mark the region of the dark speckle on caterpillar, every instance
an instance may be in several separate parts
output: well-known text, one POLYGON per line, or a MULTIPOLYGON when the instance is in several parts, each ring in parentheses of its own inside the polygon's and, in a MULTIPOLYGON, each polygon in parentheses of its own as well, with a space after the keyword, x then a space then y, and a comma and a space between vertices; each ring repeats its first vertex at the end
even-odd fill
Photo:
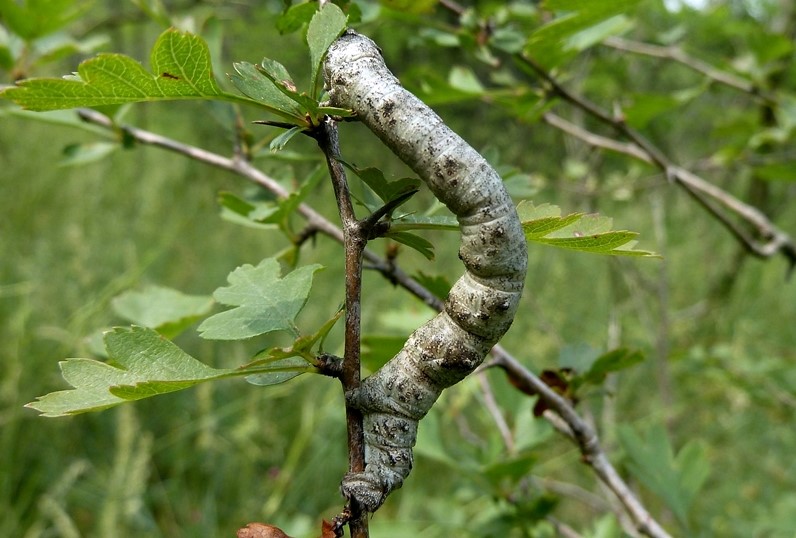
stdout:
POLYGON ((486 354, 511 326, 522 291, 527 265, 527 250, 522 228, 513 204, 498 174, 481 155, 445 125, 440 117, 415 96, 403 88, 386 66, 379 49, 370 39, 349 30, 330 47, 323 68, 332 106, 351 109, 394 153, 415 171, 431 190, 458 218, 462 237, 459 255, 467 271, 453 286, 442 312, 411 335, 401 351, 378 371, 363 381, 359 389, 346 395, 348 402, 363 411, 366 448, 366 467, 363 473, 348 473, 340 486, 344 495, 359 502, 363 509, 374 513, 392 491, 400 487, 412 468, 412 448, 415 444, 418 421, 425 416, 444 389, 460 381, 480 365, 486 354))

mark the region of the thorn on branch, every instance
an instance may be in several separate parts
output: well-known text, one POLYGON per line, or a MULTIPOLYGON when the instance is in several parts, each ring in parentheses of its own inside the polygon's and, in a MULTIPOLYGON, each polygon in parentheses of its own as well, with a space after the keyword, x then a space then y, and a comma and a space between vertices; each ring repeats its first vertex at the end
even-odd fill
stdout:
POLYGON ((255 120, 251 122, 254 124, 271 126, 286 129, 290 129, 298 125, 292 123, 286 122, 267 120, 255 120))
POLYGON ((369 239, 373 239, 381 236, 389 230, 389 222, 379 222, 382 217, 389 216, 398 207, 419 191, 418 189, 413 189, 404 193, 389 201, 366 218, 361 220, 360 224, 363 229, 364 235, 369 239), (379 224, 384 230, 376 230, 380 228, 379 224))

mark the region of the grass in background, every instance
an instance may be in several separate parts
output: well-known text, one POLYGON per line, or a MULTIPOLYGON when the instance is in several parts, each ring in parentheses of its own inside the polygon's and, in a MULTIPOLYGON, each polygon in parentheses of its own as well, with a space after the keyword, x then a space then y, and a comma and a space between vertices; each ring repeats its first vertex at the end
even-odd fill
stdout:
MULTIPOLYGON (((61 147, 88 138, 85 134, 4 116, 0 136, 0 342, 0 535, 18 537, 94 537, 227 536, 238 526, 253 519, 269 520, 298 536, 315 534, 318 518, 338 511, 337 484, 345 466, 341 394, 334 381, 311 378, 264 390, 238 381, 217 383, 96 414, 57 420, 42 419, 21 406, 41 394, 65 387, 56 369, 58 360, 86 353, 85 335, 116 322, 108 302, 120 292, 145 282, 170 286, 192 293, 208 293, 224 283, 228 272, 241 263, 255 263, 282 247, 272 236, 220 221, 215 200, 217 191, 248 189, 239 179, 152 148, 134 148, 84 168, 58 168, 61 147)), ((782 262, 748 262, 740 269, 735 288, 709 301, 711 283, 733 257, 733 241, 680 193, 664 193, 666 239, 656 239, 649 200, 640 195, 625 203, 597 195, 587 203, 614 218, 619 227, 641 231, 645 246, 665 253, 666 261, 620 261, 532 246, 527 293, 518 319, 503 343, 533 368, 556 367, 562 348, 580 344, 603 347, 618 326, 622 343, 643 350, 648 362, 618 378, 612 419, 599 397, 582 403, 603 418, 604 440, 620 462, 613 434, 616 423, 666 423, 677 448, 694 437, 706 441, 714 472, 698 503, 697 518, 706 536, 789 536, 796 507, 792 433, 796 299, 793 284, 784 283, 782 262), (665 361, 672 398, 661 397, 658 361, 665 361), (656 357, 664 314, 668 322, 664 356, 656 357)), ((431 536, 461 531, 484 507, 465 476, 429 457, 418 457, 418 470, 374 522, 374 537, 407 528, 431 536)), ((202 105, 182 104, 136 107, 131 122, 174 137, 226 151, 229 141, 202 105)), ((468 380, 443 398, 459 422, 444 425, 446 446, 466 445, 466 432, 488 441, 496 435, 476 395, 476 380, 468 380)), ((342 301, 340 251, 321 237, 304 255, 306 262, 318 261, 330 268, 319 274, 315 302, 302 320, 310 328, 333 312, 342 301)), ((572 448, 555 437, 538 448, 539 465, 533 473, 594 487, 572 448)), ((368 274, 364 317, 375 332, 387 328, 380 311, 420 309, 412 299, 368 274)), ((186 333, 178 342, 194 356, 219 367, 240 364, 264 341, 236 344, 207 342, 186 333)), ((230 58, 257 61, 275 37, 266 13, 262 19, 229 24, 258 28, 257 36, 243 30, 235 38, 230 58)), ((411 252, 400 261, 454 278, 462 272, 455 255, 458 239, 443 234, 438 261, 428 265, 411 252)), ((515 421, 533 423, 526 401, 493 375, 499 401, 515 421)), ((573 185, 551 180, 538 198, 577 211, 573 185)), ((157 31, 131 27, 118 33, 141 58, 157 31)), ((382 164, 383 153, 367 150, 354 134, 343 142, 343 152, 356 152, 356 162, 382 164)), ((324 185, 310 202, 335 217, 330 189, 324 185)), ((465 137, 476 141, 495 129, 458 120, 465 137)), ((569 501, 562 507, 571 522, 590 522, 592 515, 569 501)), ((796 212, 792 209, 778 220, 783 229, 796 230, 796 212)), ((534 172, 541 150, 520 164, 534 172)), ((541 170, 556 171, 559 161, 539 163, 541 170)), ((646 496, 654 511, 666 512, 655 498, 646 496)))

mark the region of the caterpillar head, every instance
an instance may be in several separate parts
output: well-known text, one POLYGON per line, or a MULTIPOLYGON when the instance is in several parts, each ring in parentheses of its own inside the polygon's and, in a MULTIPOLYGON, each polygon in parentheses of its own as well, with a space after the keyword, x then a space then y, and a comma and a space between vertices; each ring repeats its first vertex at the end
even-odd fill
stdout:
POLYGON ((351 103, 348 95, 348 89, 357 81, 361 80, 364 74, 371 73, 374 68, 387 71, 381 50, 372 40, 348 28, 329 48, 327 52, 323 70, 324 74, 325 88, 329 92, 330 102, 333 106, 350 107, 351 103))
POLYGON ((346 499, 357 502, 362 510, 371 513, 376 512, 386 499, 391 490, 386 488, 379 476, 373 473, 364 472, 362 473, 347 473, 343 479, 341 486, 341 493, 346 499))

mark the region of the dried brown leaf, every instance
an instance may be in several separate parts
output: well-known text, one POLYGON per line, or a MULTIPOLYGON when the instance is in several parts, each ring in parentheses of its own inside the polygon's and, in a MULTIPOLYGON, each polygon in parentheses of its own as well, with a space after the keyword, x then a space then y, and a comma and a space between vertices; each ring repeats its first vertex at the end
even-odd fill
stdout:
POLYGON ((248 524, 237 531, 237 538, 292 538, 276 526, 262 523, 254 522, 248 524))

